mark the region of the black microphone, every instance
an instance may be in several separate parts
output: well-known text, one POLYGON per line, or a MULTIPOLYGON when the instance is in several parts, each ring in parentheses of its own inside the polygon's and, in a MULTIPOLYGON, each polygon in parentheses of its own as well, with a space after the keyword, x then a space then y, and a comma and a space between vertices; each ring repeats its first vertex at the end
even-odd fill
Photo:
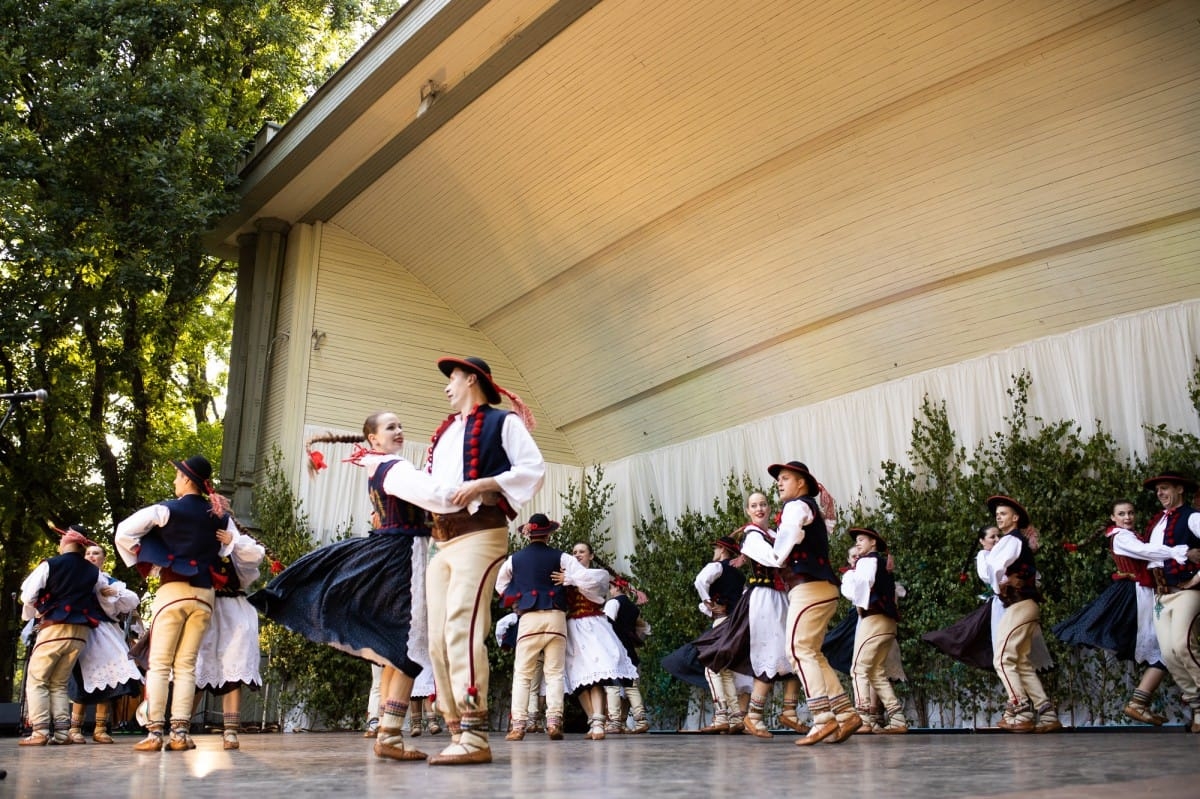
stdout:
POLYGON ((38 389, 33 391, 0 394, 0 400, 6 399, 14 402, 18 402, 28 400, 34 400, 40 403, 44 403, 48 396, 48 392, 44 389, 38 389))

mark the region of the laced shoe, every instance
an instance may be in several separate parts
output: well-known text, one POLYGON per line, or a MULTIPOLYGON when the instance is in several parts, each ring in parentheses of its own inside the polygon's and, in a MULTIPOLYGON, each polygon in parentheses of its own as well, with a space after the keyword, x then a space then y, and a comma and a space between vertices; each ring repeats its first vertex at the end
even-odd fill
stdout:
POLYGON ((189 734, 186 730, 173 730, 166 742, 165 748, 171 751, 185 751, 195 749, 196 745, 189 734))
POLYGON ((908 733, 909 729, 906 719, 902 717, 893 717, 888 719, 888 724, 881 726, 877 726, 871 731, 875 734, 891 735, 908 733))
POLYGON ((149 731, 146 738, 134 745, 134 751, 159 751, 164 749, 164 737, 161 731, 149 731))
POLYGON ((426 759, 428 755, 418 750, 405 747, 401 730, 395 729, 380 728, 373 750, 376 756, 401 761, 417 761, 426 759))

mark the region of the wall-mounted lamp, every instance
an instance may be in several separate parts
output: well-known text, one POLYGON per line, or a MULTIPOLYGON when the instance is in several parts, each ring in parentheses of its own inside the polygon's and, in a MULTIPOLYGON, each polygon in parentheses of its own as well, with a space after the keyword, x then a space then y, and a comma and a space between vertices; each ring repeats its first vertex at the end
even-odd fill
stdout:
POLYGON ((415 116, 419 118, 425 114, 437 99, 445 90, 445 85, 439 83, 432 79, 430 79, 421 86, 420 93, 420 102, 415 116))
POLYGON ((321 332, 314 328, 311 334, 311 347, 313 352, 316 352, 320 350, 326 338, 326 333, 321 332))

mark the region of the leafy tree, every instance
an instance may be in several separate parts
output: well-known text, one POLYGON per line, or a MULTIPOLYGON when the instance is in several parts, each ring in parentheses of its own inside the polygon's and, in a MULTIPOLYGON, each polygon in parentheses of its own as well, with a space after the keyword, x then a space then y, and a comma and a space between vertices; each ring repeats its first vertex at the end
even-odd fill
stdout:
MULTIPOLYGON (((229 265, 204 253, 202 235, 235 207, 238 163, 246 144, 267 119, 286 119, 354 46, 354 36, 395 9, 399 2, 236 0, 13 0, 0 4, 0 301, 0 391, 46 388, 50 397, 44 406, 23 405, 0 435, 0 591, 15 591, 49 526, 81 521, 106 532, 113 521, 163 494, 170 475, 154 471, 170 457, 186 456, 202 443, 215 461, 219 426, 214 400, 221 382, 208 376, 208 363, 227 357, 233 283, 229 265)), ((14 619, 0 619, 0 693, 11 690, 14 619)))

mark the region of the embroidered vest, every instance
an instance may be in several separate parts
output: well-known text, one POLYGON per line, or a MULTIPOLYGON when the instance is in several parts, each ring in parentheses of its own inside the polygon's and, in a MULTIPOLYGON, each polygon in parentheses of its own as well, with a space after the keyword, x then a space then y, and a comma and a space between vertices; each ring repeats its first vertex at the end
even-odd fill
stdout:
POLYGON ((803 527, 804 539, 792 549, 787 558, 787 568, 792 574, 804 576, 809 579, 827 581, 835 585, 841 584, 829 560, 828 531, 815 498, 803 497, 790 501, 795 502, 803 502, 809 506, 813 516, 812 521, 803 527))
POLYGON ((726 606, 726 613, 731 613, 741 598, 747 582, 745 575, 727 561, 720 561, 721 569, 721 574, 709 587, 710 598, 713 602, 726 606))
POLYGON ((550 573, 560 571, 563 552, 540 541, 533 541, 512 555, 512 579, 501 599, 503 606, 512 608, 518 613, 547 610, 567 611, 567 587, 553 584, 550 573))
POLYGON ((95 595, 95 588, 99 578, 99 570, 79 553, 68 552, 48 559, 49 571, 45 586, 35 602, 35 606, 42 617, 42 624, 78 624, 95 627, 104 616, 95 595))
POLYGON ((641 644, 636 635, 636 625, 641 612, 636 604, 627 596, 621 593, 614 598, 618 605, 617 618, 611 622, 617 636, 635 666, 639 664, 637 649, 641 644))
POLYGON ((603 615, 603 604, 593 602, 574 586, 565 586, 567 599, 567 618, 572 619, 603 615))
POLYGON ((876 558, 876 572, 869 596, 868 607, 864 609, 859 609, 859 616, 867 616, 881 614, 898 621, 900 617, 897 603, 894 576, 886 570, 887 557, 877 552, 872 552, 862 557, 876 558))
POLYGON ((1113 581, 1124 580, 1130 580, 1147 587, 1153 587, 1153 581, 1149 573, 1146 561, 1118 554, 1113 549, 1115 537, 1122 529, 1115 526, 1110 526, 1105 533, 1112 558, 1116 567, 1116 571, 1112 576, 1113 581))
MULTIPOLYGON (((214 571, 219 559, 220 544, 216 537, 217 531, 226 527, 229 519, 227 514, 219 518, 212 514, 210 503, 199 495, 189 494, 182 497, 161 503, 170 510, 170 518, 165 526, 154 529, 142 538, 138 556, 139 571, 148 575, 151 566, 159 566, 164 581, 183 580, 196 587, 214 588, 214 571)), ((218 574, 217 588, 225 587, 218 574)))
POLYGON ((1007 534, 1016 537, 1021 543, 1021 550, 1016 560, 1007 567, 1006 574, 1010 579, 1017 578, 1013 583, 1016 587, 1014 591, 1005 592, 1012 600, 1005 602, 1006 606, 1025 599, 1032 599, 1041 602, 1041 595, 1036 583, 1037 571, 1033 552, 1025 535, 1017 529, 1007 534))
POLYGON ((369 495, 372 507, 380 522, 379 527, 370 534, 383 534, 404 535, 416 537, 429 537, 431 533, 428 513, 422 508, 385 492, 383 486, 386 475, 399 462, 394 460, 380 464, 368 480, 369 495))
MULTIPOLYGON (((746 581, 751 588, 764 587, 779 591, 787 591, 786 586, 783 580, 781 570, 776 567, 770 567, 759 563, 748 557, 751 568, 751 577, 746 581)), ((745 531, 752 529, 761 534, 767 543, 773 545, 776 538, 769 532, 761 529, 754 525, 747 525, 741 529, 745 531)))
MULTIPOLYGON (((1188 505, 1184 505, 1172 510, 1164 533, 1163 542, 1164 546, 1173 546, 1185 544, 1190 548, 1200 547, 1200 539, 1192 534, 1188 526, 1188 519, 1197 511, 1188 505)), ((1182 564, 1177 563, 1172 559, 1168 559, 1163 565, 1163 577, 1167 585, 1172 587, 1187 582, 1199 571, 1200 567, 1188 561, 1182 564)), ((1162 511, 1154 517, 1147 529, 1148 533, 1153 530, 1166 511, 1162 511)))

